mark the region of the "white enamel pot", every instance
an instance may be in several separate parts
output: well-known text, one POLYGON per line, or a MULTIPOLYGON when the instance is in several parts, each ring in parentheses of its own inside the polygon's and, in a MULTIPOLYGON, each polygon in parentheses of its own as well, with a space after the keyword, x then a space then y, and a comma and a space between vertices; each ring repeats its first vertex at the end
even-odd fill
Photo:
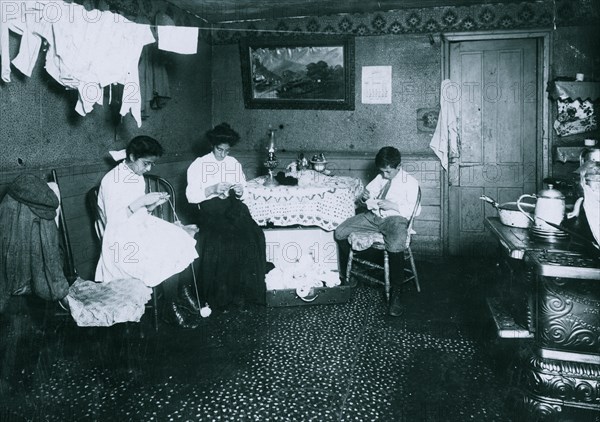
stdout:
MULTIPOLYGON (((501 223, 507 226, 518 228, 528 228, 532 225, 532 221, 527 215, 522 213, 517 206, 517 202, 508 202, 500 204, 488 196, 483 194, 480 198, 494 206, 496 209, 501 223)), ((522 206, 532 220, 535 205, 531 204, 523 203, 522 206)))

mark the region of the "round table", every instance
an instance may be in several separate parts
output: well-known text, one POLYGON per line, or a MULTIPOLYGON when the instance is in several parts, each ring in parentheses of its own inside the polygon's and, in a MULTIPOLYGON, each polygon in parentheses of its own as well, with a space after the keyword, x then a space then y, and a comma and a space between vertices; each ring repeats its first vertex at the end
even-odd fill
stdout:
POLYGON ((289 226, 293 225, 312 226, 317 226, 327 231, 332 231, 342 222, 355 215, 355 204, 358 197, 362 194, 363 188, 362 182, 358 179, 344 176, 329 176, 316 172, 302 174, 297 186, 280 185, 273 187, 263 186, 267 176, 262 176, 248 181, 244 201, 248 207, 253 218, 258 224, 264 226, 270 223, 276 226, 289 226))

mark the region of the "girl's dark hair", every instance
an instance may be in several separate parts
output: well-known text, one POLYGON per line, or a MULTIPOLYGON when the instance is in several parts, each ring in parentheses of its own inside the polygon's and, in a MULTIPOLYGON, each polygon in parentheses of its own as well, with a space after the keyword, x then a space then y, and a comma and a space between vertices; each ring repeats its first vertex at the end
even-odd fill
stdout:
POLYGON ((380 149, 375 158, 375 163, 376 167, 380 169, 387 167, 396 168, 401 162, 401 154, 399 150, 394 147, 388 146, 380 149))
POLYGON ((153 157, 151 156, 161 157, 164 152, 163 148, 157 140, 151 137, 143 135, 133 137, 129 143, 126 149, 126 153, 128 158, 132 155, 137 159, 145 157, 153 157))
POLYGON ((208 131, 206 135, 209 142, 213 147, 217 146, 221 144, 227 144, 233 146, 240 141, 240 135, 236 131, 232 129, 228 123, 223 122, 212 129, 208 131))

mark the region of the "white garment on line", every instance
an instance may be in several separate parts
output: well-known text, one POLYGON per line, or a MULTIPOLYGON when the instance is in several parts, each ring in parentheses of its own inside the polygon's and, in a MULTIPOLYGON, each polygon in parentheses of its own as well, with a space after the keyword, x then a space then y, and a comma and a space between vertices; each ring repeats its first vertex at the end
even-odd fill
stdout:
POLYGON ((72 9, 71 19, 60 19, 53 23, 53 43, 47 53, 46 69, 50 75, 65 86, 74 87, 80 92, 76 111, 83 116, 92 110, 94 104, 103 104, 103 87, 113 83, 119 83, 124 85, 121 115, 131 112, 139 128, 141 124, 141 101, 137 66, 143 46, 155 41, 149 26, 135 23, 109 11, 101 12, 97 10, 92 21, 83 7, 77 4, 69 4, 72 9))
POLYGON ((457 85, 448 79, 442 80, 440 91, 440 110, 437 125, 433 136, 430 143, 430 147, 440 160, 442 167, 448 171, 448 163, 450 158, 458 158, 460 153, 459 142, 459 123, 458 106, 457 102, 460 97, 460 91, 456 96, 452 95, 452 88, 457 85))
POLYGON ((21 35, 21 46, 12 64, 29 77, 35 65, 43 38, 49 43, 45 67, 47 71, 53 78, 66 87, 78 90, 79 96, 75 109, 81 116, 92 111, 94 104, 103 104, 103 88, 114 83, 124 84, 121 116, 131 112, 139 128, 141 124, 141 99, 139 85, 138 62, 144 45, 155 42, 149 25, 137 24, 109 11, 86 11, 84 7, 78 4, 59 1, 13 2, 3 0, 0 27, 1 76, 4 81, 10 82, 10 69, 8 29, 21 35), (42 19, 46 14, 63 18, 51 19, 42 19), (52 3, 52 10, 47 12, 42 10, 52 3), (4 4, 10 4, 14 8, 5 8, 4 4))
POLYGON ((51 39, 52 35, 52 23, 47 19, 42 19, 43 15, 43 9, 49 1, 37 2, 26 7, 23 3, 24 10, 18 19, 14 20, 10 27, 11 30, 21 36, 19 51, 16 57, 12 60, 12 64, 25 75, 30 77, 38 57, 42 43, 42 39, 51 39))
POLYGON ((198 36, 198 28, 194 27, 166 26, 159 25, 157 28, 158 36, 158 49, 183 54, 197 54, 198 36))
POLYGON ((41 38, 33 33, 29 28, 30 24, 35 21, 36 25, 44 26, 48 20, 42 19, 42 13, 43 7, 49 2, 46 0, 41 0, 34 2, 17 2, 6 0, 0 0, 0 37, 1 77, 4 82, 11 82, 11 73, 9 52, 10 44, 9 30, 21 36, 21 44, 19 54, 12 62, 20 71, 29 76, 37 58, 41 44, 41 38))
POLYGON ((9 27, 11 18, 6 12, 5 6, 7 2, 6 0, 0 0, 0 70, 1 79, 5 82, 11 82, 10 76, 11 72, 10 66, 9 47, 9 27))

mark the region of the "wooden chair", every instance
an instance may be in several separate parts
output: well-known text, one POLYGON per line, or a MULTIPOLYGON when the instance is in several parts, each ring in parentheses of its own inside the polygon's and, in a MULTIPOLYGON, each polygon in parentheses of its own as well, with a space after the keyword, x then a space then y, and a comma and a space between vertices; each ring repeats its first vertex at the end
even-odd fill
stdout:
MULTIPOLYGON (((170 222, 174 222, 176 218, 174 207, 176 202, 175 191, 170 182, 160 176, 144 174, 146 185, 146 192, 167 192, 170 196, 170 201, 173 205, 171 206, 168 202, 159 206, 153 211, 153 215, 170 222)), ((106 224, 106 218, 98 205, 98 198, 99 186, 95 186, 87 193, 87 201, 88 207, 93 216, 95 233, 101 244, 106 224)), ((153 287, 152 300, 152 304, 147 306, 148 309, 152 309, 154 320, 155 330, 158 331, 159 322, 158 315, 158 306, 159 286, 153 287)))
POLYGON ((56 192, 59 199, 59 203, 57 211, 57 224, 60 238, 59 239, 64 258, 64 272, 68 282, 71 284, 77 279, 78 275, 75 265, 71 245, 70 239, 66 223, 66 220, 62 204, 62 199, 56 170, 52 169, 51 174, 50 181, 54 183, 58 192, 56 192))
MULTIPOLYGON (((368 269, 383 270, 384 280, 375 277, 368 273, 355 271, 353 275, 361 277, 374 283, 384 285, 386 300, 389 301, 390 295, 389 254, 385 247, 383 236, 381 233, 354 232, 347 238, 351 246, 348 261, 346 277, 346 283, 350 286, 352 274, 353 263, 358 263, 364 265, 368 269), (364 248, 356 249, 357 244, 371 244, 367 249, 371 249, 383 251, 383 266, 373 261, 357 257, 356 253, 364 248)), ((409 221, 408 219, 407 234, 404 256, 405 261, 404 270, 405 276, 403 283, 414 281, 417 292, 421 291, 413 254, 411 248, 411 238, 414 233, 413 228, 414 220, 420 207, 421 199, 421 191, 419 187, 416 203, 409 221)))

